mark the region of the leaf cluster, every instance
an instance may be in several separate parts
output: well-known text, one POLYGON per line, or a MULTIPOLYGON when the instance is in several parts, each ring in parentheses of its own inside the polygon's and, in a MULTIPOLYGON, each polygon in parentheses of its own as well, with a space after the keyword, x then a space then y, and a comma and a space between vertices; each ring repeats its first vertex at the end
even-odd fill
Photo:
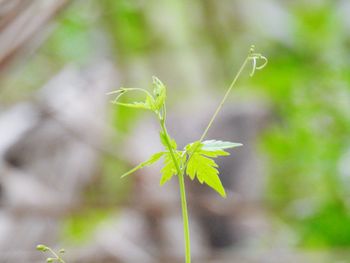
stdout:
POLYGON ((155 153, 147 160, 141 163, 120 177, 125 177, 133 173, 142 168, 147 167, 163 159, 163 166, 161 170, 161 174, 160 185, 166 184, 175 174, 181 176, 185 174, 192 180, 197 179, 199 183, 207 185, 219 193, 222 197, 226 197, 226 193, 219 176, 218 166, 214 159, 221 156, 227 156, 230 154, 225 150, 240 146, 242 144, 218 140, 196 141, 185 146, 183 150, 178 151, 176 141, 170 137, 165 127, 166 110, 165 106, 166 94, 166 87, 157 77, 153 77, 153 94, 143 89, 127 89, 123 88, 110 94, 119 94, 113 102, 118 105, 134 108, 145 109, 150 110, 156 114, 160 122, 161 127, 160 136, 160 140, 164 147, 163 151, 155 153), (146 95, 144 101, 139 101, 131 103, 122 103, 117 100, 124 94, 131 91, 141 91, 146 95))
MULTIPOLYGON (((224 150, 240 146, 243 144, 216 140, 209 140, 201 142, 198 141, 187 145, 182 151, 176 149, 176 143, 173 139, 172 146, 174 147, 175 157, 180 166, 187 176, 192 180, 197 179, 202 184, 204 183, 219 193, 222 197, 226 197, 226 193, 219 176, 218 166, 214 159, 221 156, 227 156, 231 154, 224 150)), ((160 186, 164 184, 168 181, 175 175, 177 175, 177 170, 169 151, 161 151, 153 155, 147 160, 143 162, 123 175, 121 176, 124 177, 142 168, 153 164, 163 158, 163 167, 161 170, 160 186)))

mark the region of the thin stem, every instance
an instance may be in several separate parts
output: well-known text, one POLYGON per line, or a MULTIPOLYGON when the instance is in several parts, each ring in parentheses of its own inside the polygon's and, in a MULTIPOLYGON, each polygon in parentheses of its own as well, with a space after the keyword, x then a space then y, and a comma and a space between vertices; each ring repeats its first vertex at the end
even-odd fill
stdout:
POLYGON ((182 215, 183 219, 183 227, 185 242, 185 255, 186 263, 191 263, 191 256, 190 239, 189 222, 187 204, 185 186, 184 179, 184 175, 183 173, 178 175, 179 183, 181 198, 182 215))
MULTIPOLYGON (((176 159, 171 146, 167 131, 166 132, 165 124, 164 119, 161 123, 162 128, 165 135, 166 141, 171 155, 177 170, 178 174, 179 183, 181 198, 182 211, 183 221, 183 225, 185 240, 186 263, 191 263, 190 245, 190 241, 189 224, 187 206, 185 187, 184 180, 184 171, 190 158, 192 157, 192 153, 187 159, 182 171, 181 170, 179 165, 176 159)), ((248 55, 231 83, 224 96, 222 100, 217 108, 202 135, 200 138, 199 142, 203 141, 216 117, 220 111, 227 98, 242 72, 250 58, 250 56, 248 55)), ((197 147, 201 144, 197 144, 199 145, 192 151, 195 152, 197 147)))
POLYGON ((163 118, 160 122, 161 127, 163 132, 165 136, 165 140, 166 144, 171 156, 176 169, 178 174, 181 174, 181 169, 179 164, 175 156, 175 154, 173 148, 172 148, 168 132, 167 131, 165 124, 165 120, 163 118))
POLYGON ((208 124, 199 140, 201 143, 206 136, 208 131, 212 125, 212 124, 220 111, 227 98, 231 91, 238 79, 246 65, 250 58, 249 54, 248 57, 247 57, 242 65, 231 83, 224 96, 222 100, 217 108, 208 124))
POLYGON ((165 124, 165 119, 160 119, 160 124, 163 132, 165 136, 165 142, 172 158, 174 164, 177 171, 178 178, 179 182, 180 193, 181 199, 181 203, 183 222, 183 228, 185 243, 185 255, 186 263, 191 263, 191 257, 190 240, 189 223, 188 212, 186 196, 185 186, 184 179, 184 174, 180 167, 171 144, 168 132, 167 131, 165 124))
MULTIPOLYGON (((200 142, 202 142, 206 136, 215 119, 220 111, 223 105, 227 99, 231 91, 241 74, 248 62, 251 58, 251 56, 249 53, 248 55, 241 66, 233 80, 227 90, 224 96, 214 113, 208 124, 200 138, 199 141, 200 142)), ((192 150, 192 153, 190 153, 184 165, 184 168, 185 170, 189 161, 192 157, 194 152, 196 152, 196 151, 201 144, 199 143, 198 143, 196 147, 192 150)))
POLYGON ((65 263, 65 261, 59 256, 58 255, 56 252, 49 247, 46 248, 56 257, 56 261, 57 260, 61 263, 65 263))

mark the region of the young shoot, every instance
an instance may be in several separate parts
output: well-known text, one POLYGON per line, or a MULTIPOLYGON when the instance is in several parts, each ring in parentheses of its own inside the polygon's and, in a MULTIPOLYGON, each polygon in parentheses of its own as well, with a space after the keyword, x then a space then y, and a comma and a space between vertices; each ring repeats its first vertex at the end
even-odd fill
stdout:
MULTIPOLYGON (((252 45, 245 60, 235 76, 199 139, 186 145, 183 149, 178 149, 176 141, 169 134, 166 127, 166 87, 157 77, 153 77, 152 88, 152 92, 138 88, 121 88, 106 94, 116 96, 110 103, 131 108, 149 110, 154 114, 158 121, 160 126, 159 137, 164 148, 163 151, 155 153, 147 160, 141 163, 121 176, 123 178, 133 173, 138 170, 151 165, 163 159, 164 165, 161 171, 160 186, 171 180, 174 176, 178 178, 180 192, 185 244, 185 263, 191 263, 191 256, 189 224, 186 195, 184 179, 186 175, 193 181, 196 179, 200 184, 205 184, 214 190, 225 199, 226 193, 219 176, 218 166, 214 159, 223 156, 229 156, 227 150, 243 145, 240 143, 224 141, 215 139, 205 140, 207 134, 217 116, 248 62, 252 62, 252 66, 250 76, 252 77, 256 71, 264 68, 268 62, 267 58, 259 53, 255 53, 255 47, 252 45), (144 100, 130 103, 125 103, 118 101, 122 96, 131 92, 138 92, 144 95, 144 100)), ((37 250, 44 252, 48 252, 52 255, 46 259, 47 263, 66 263, 61 256, 65 253, 64 249, 60 249, 57 253, 49 247, 44 245, 38 245, 37 250)))
POLYGON ((62 256, 65 252, 65 250, 64 249, 60 249, 57 254, 53 249, 45 245, 39 244, 41 245, 37 245, 36 249, 39 251, 44 252, 42 253, 49 252, 51 255, 51 257, 47 257, 46 260, 47 263, 65 263, 65 262, 62 257, 62 256))
POLYGON ((161 171, 160 185, 163 185, 174 177, 177 177, 179 183, 184 231, 186 263, 191 263, 189 223, 188 216, 184 177, 188 176, 192 181, 196 180, 201 184, 205 184, 211 188, 224 198, 226 197, 226 193, 219 176, 218 166, 214 159, 223 156, 229 156, 227 150, 243 145, 235 142, 223 141, 216 139, 205 140, 207 133, 217 116, 231 91, 248 62, 252 62, 252 67, 250 76, 253 76, 257 70, 263 69, 267 63, 267 58, 260 54, 255 52, 255 47, 252 45, 246 58, 227 90, 222 100, 218 106, 203 133, 199 139, 186 145, 183 149, 178 149, 176 141, 169 134, 166 127, 166 87, 157 77, 153 77, 152 88, 152 93, 144 89, 134 88, 124 88, 108 93, 116 96, 112 103, 118 105, 131 108, 148 110, 154 114, 158 121, 160 126, 159 137, 164 148, 162 151, 155 153, 147 160, 141 163, 120 177, 125 177, 140 169, 151 165, 163 158, 164 165, 161 171), (130 103, 123 103, 118 101, 122 96, 131 92, 139 92, 144 94, 144 100, 130 103))

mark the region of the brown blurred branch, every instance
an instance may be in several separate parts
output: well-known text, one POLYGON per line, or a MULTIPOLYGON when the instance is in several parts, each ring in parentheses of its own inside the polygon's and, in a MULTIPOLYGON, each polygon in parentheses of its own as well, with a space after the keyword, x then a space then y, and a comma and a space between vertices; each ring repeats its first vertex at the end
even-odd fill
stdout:
POLYGON ((35 49, 40 45, 47 34, 47 29, 50 23, 69 1, 70 0, 37 0, 33 1, 27 0, 13 0, 9 1, 5 0, 0 0, 0 73, 12 62, 19 56, 29 52, 35 49))

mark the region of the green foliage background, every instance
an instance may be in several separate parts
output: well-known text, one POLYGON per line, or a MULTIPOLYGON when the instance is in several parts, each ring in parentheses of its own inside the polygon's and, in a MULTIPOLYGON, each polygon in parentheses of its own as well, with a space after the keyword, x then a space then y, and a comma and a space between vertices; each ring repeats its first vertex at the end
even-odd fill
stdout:
MULTIPOLYGON (((2 88, 0 99, 2 104, 10 104, 27 97, 67 63, 82 65, 92 61, 100 49, 107 54, 113 54, 112 60, 119 66, 121 82, 130 86, 145 87, 152 75, 158 76, 170 87, 176 87, 176 93, 170 90, 171 106, 185 97, 190 99, 200 92, 226 88, 253 42, 270 60, 268 67, 248 82, 243 79, 234 96, 239 97, 260 96, 271 102, 276 120, 260 139, 260 149, 268 159, 268 185, 266 191, 266 206, 297 235, 296 245, 308 247, 333 247, 350 245, 350 216, 349 212, 350 182, 350 38, 350 22, 346 21, 347 15, 342 12, 347 1, 236 1, 196 0, 192 1, 176 0, 161 1, 121 0, 88 0, 73 2, 58 18, 56 27, 41 49, 27 61, 0 79, 2 88), (95 40, 102 34, 106 39, 105 47, 95 40)), ((126 164, 105 157, 102 163, 102 176, 95 189, 88 189, 86 198, 92 202, 108 200, 112 206, 124 198, 127 192, 115 175, 116 171, 125 171, 126 164)), ((122 141, 124 135, 131 131, 136 120, 142 116, 132 110, 123 108, 112 108, 112 121, 122 141)), ((88 230, 101 218, 105 218, 105 211, 84 224, 76 223, 85 219, 81 214, 74 216, 67 221, 67 231, 79 239, 84 227, 88 230)))

